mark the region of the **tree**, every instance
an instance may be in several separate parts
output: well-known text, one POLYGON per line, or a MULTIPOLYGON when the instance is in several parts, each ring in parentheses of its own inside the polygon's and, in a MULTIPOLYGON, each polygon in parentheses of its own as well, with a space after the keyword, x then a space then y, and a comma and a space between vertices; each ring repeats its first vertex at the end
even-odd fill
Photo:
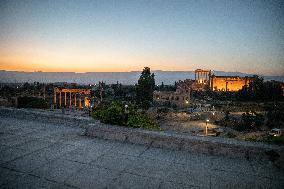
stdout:
POLYGON ((239 124, 236 128, 236 130, 242 131, 246 131, 259 130, 260 126, 263 124, 264 120, 264 116, 255 112, 251 111, 253 112, 247 112, 242 114, 242 120, 241 124, 239 124))
POLYGON ((148 109, 150 105, 153 100, 153 93, 155 86, 155 81, 153 72, 151 75, 150 68, 145 66, 142 72, 138 81, 138 83, 136 86, 136 103, 141 107, 145 109, 148 109))
POLYGON ((165 87, 163 81, 160 87, 163 91, 164 88, 165 87))
POLYGON ((237 95, 238 99, 243 100, 268 100, 266 101, 273 100, 278 100, 283 98, 282 94, 282 90, 281 86, 282 84, 281 82, 273 81, 264 81, 263 78, 259 77, 260 76, 255 75, 252 81, 252 82, 249 83, 249 85, 245 86, 239 91, 237 95))

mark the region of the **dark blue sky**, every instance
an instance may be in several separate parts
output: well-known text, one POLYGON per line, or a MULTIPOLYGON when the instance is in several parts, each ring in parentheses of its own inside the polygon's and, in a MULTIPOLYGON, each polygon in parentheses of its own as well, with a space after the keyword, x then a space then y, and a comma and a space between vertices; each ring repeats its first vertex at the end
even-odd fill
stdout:
POLYGON ((6 1, 0 0, 0 69, 14 70, 73 71, 125 71, 141 69, 145 66, 149 66, 154 69, 169 70, 192 70, 196 68, 230 71, 279 75, 284 75, 284 1, 229 1, 217 1, 211 0, 201 1, 183 1, 173 0, 153 1, 131 0, 111 1, 105 0, 101 1, 69 0, 46 1, 42 0, 28 1, 21 0, 15 1, 6 1))

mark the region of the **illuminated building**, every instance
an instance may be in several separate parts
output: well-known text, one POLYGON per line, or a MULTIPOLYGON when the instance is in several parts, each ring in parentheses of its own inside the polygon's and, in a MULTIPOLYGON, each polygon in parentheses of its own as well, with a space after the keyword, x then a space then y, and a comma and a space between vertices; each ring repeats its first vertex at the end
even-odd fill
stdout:
POLYGON ((241 90, 244 86, 249 85, 249 84, 253 79, 252 77, 248 77, 230 76, 218 76, 212 75, 210 78, 210 84, 209 82, 210 88, 211 90, 216 91, 233 91, 233 92, 241 90))

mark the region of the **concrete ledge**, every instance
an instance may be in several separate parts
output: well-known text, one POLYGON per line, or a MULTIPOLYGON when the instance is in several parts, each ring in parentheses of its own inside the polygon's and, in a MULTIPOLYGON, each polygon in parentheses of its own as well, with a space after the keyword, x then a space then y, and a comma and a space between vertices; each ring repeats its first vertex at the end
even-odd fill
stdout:
POLYGON ((99 138, 115 140, 123 142, 146 145, 154 147, 171 149, 178 150, 188 151, 196 153, 204 153, 212 155, 235 157, 256 158, 261 158, 259 159, 268 158, 265 152, 272 150, 278 153, 282 157, 284 157, 284 147, 282 146, 263 144, 265 143, 256 143, 252 142, 240 141, 234 139, 230 139, 213 137, 203 137, 183 135, 177 134, 173 134, 160 131, 151 131, 140 129, 136 129, 116 126, 112 126, 103 124, 91 124, 87 129, 86 135, 99 138))
POLYGON ((34 121, 42 121, 40 122, 59 124, 67 126, 76 127, 80 127, 84 128, 89 126, 87 125, 91 123, 95 123, 99 122, 89 117, 75 116, 66 114, 62 114, 54 112, 49 110, 33 109, 20 109, 14 108, 0 107, 0 116, 5 117, 11 117, 20 119, 24 119, 34 121))
POLYGON ((77 117, 61 114, 56 114, 51 111, 23 109, 7 108, 2 107, 0 110, 0 116, 3 117, 15 117, 14 118, 51 123, 74 127, 80 127, 86 129, 86 135, 99 138, 137 144, 145 145, 154 147, 188 151, 196 153, 204 153, 214 155, 219 155, 233 157, 258 158, 263 159, 268 159, 266 152, 272 150, 278 153, 283 160, 284 158, 284 147, 282 146, 272 145, 261 143, 242 141, 226 138, 193 136, 171 133, 160 131, 153 131, 123 127, 104 124, 87 117, 77 117))

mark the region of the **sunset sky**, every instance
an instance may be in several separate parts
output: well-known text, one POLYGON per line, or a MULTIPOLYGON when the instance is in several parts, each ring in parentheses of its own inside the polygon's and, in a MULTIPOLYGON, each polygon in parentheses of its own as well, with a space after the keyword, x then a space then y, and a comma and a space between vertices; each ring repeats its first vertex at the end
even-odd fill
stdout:
POLYGON ((207 0, 160 0, 118 0, 114 1, 104 0, 100 1, 90 0, 55 0, 51 1, 45 0, 26 1, 22 0, 0 0, 0 70, 35 71, 62 71, 85 72, 108 71, 124 71, 141 70, 145 65, 154 70, 179 70, 184 71, 199 68, 226 71, 235 71, 271 75, 284 75, 284 1, 270 1, 258 0, 254 1, 228 0, 221 1, 207 0))

